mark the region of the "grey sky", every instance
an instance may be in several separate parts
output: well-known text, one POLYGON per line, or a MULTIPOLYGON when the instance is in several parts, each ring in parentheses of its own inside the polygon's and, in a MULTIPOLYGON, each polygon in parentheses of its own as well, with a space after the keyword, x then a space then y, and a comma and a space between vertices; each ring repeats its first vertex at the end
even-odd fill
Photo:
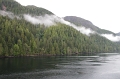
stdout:
POLYGON ((34 5, 40 7, 42 7, 49 10, 50 11, 51 11, 55 14, 60 17, 69 16, 76 16, 89 20, 94 24, 99 27, 103 29, 105 29, 115 32, 115 33, 120 32, 120 0, 15 0, 21 3, 23 5, 34 5))

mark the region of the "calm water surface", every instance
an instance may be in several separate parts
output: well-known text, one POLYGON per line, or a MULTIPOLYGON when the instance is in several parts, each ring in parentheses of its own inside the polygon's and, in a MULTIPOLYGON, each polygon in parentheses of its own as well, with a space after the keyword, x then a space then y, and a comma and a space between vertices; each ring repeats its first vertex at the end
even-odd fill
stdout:
POLYGON ((43 57, 45 58, 39 57, 28 57, 14 58, 10 58, 0 59, 0 79, 120 79, 120 54, 116 53, 107 53, 103 54, 100 54, 92 56, 73 56, 55 57, 43 57))

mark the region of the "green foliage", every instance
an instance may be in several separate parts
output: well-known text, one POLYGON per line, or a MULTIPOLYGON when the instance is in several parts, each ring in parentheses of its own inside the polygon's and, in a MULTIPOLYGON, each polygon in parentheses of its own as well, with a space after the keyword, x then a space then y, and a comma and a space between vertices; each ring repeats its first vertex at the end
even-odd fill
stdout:
POLYGON ((81 54, 86 54, 104 52, 116 52, 120 51, 120 45, 112 42, 103 37, 100 36, 96 34, 96 35, 87 36, 81 33, 75 29, 71 27, 64 24, 58 23, 57 25, 49 27, 45 27, 44 25, 33 25, 30 23, 25 21, 24 19, 20 20, 14 19, 10 19, 7 17, 0 16, 0 24, 1 22, 0 29, 1 27, 0 34, 0 56, 17 56, 36 55, 62 55, 81 54))
POLYGON ((13 54, 14 56, 18 56, 20 53, 20 46, 19 48, 18 44, 15 44, 13 47, 13 54))
POLYGON ((0 44, 0 54, 1 56, 3 52, 3 48, 1 42, 0 44))
POLYGON ((15 14, 27 14, 40 15, 49 14, 53 14, 53 13, 43 8, 39 8, 34 6, 23 6, 21 5, 17 2, 13 0, 0 0, 0 5, 2 10, 4 8, 2 6, 4 5, 5 6, 7 11, 13 12, 15 14))
MULTIPOLYGON (((31 30, 32 31, 33 28, 36 28, 31 24, 29 23, 24 20, 10 19, 7 17, 0 16, 0 24, 1 22, 0 29, 1 27, 0 34, 1 39, 0 42, 0 48, 4 50, 1 50, 4 52, 0 53, 1 56, 7 56, 18 55, 22 56, 20 55, 25 55, 27 51, 28 52, 31 53, 31 50, 29 46, 30 46, 30 40, 33 39, 34 41, 34 37, 32 33, 32 32, 31 32, 28 30, 31 29, 31 30), (15 53, 16 52, 18 53, 15 53)), ((35 44, 32 45, 34 45, 33 47, 35 48, 35 44)))
MULTIPOLYGON (((115 43, 108 40, 107 39, 96 34, 96 35, 87 36, 81 33, 75 29, 71 27, 64 24, 58 23, 54 26, 48 27, 43 26, 45 25, 33 25, 23 19, 19 20, 15 18, 16 19, 11 19, 7 17, 1 16, 0 17, 0 56, 19 56, 38 55, 63 55, 82 54, 87 54, 103 52, 119 52, 120 50, 120 45, 119 43, 115 43)), ((39 14, 43 15, 46 13, 50 14, 52 13, 44 9, 35 7, 36 6, 29 6, 25 7, 12 0, 0 0, 0 5, 4 5, 8 9, 6 10, 14 12, 16 14, 31 13, 29 14, 39 15, 39 14)))

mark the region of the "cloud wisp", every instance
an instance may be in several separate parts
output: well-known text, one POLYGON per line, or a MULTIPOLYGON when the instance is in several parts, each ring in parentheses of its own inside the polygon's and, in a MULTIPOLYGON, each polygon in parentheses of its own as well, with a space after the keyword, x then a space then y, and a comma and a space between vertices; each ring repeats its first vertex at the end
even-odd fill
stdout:
POLYGON ((120 36, 115 36, 112 34, 101 34, 101 36, 105 37, 110 40, 114 42, 116 42, 120 41, 120 36))
POLYGON ((15 15, 11 12, 2 10, 0 10, 0 15, 4 16, 8 16, 9 18, 14 19, 15 18, 20 19, 20 17, 15 15))
POLYGON ((74 24, 64 20, 64 19, 61 18, 61 23, 63 23, 72 27, 84 34, 88 36, 90 36, 90 34, 94 34, 96 32, 90 29, 91 28, 86 28, 83 26, 77 26, 74 24))
POLYGON ((53 15, 47 15, 47 14, 43 16, 32 16, 28 14, 25 14, 23 15, 25 20, 35 25, 36 24, 44 24, 46 26, 50 26, 55 25, 55 21, 57 21, 57 17, 53 15))
POLYGON ((96 33, 90 29, 88 29, 83 26, 77 26, 67 21, 66 21, 62 18, 60 18, 54 15, 47 15, 47 14, 43 16, 32 16, 28 14, 25 14, 23 15, 25 20, 32 23, 33 24, 44 24, 46 26, 51 26, 56 24, 56 22, 58 22, 63 23, 72 27, 84 34, 89 36, 91 34, 96 33))
MULTIPOLYGON (((23 14, 23 17, 25 20, 35 25, 38 24, 43 24, 48 27, 54 25, 56 25, 57 22, 59 22, 70 26, 84 34, 88 36, 90 36, 90 34, 92 34, 97 33, 89 28, 85 28, 84 26, 77 26, 67 21, 66 21, 62 18, 58 17, 54 15, 49 15, 47 14, 43 16, 33 16, 29 14, 23 14)), ((99 34, 99 35, 104 37, 114 42, 116 42, 120 41, 120 36, 115 36, 112 34, 99 34)), ((21 19, 22 17, 17 16, 15 15, 11 12, 0 10, 0 15, 4 16, 8 16, 9 18, 14 19, 14 18, 21 19)))

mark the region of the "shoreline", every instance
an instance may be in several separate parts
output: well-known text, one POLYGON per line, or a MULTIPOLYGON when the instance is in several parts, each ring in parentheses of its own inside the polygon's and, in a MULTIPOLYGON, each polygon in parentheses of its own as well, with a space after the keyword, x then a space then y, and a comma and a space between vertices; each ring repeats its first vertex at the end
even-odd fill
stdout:
POLYGON ((47 57, 60 56, 70 56, 68 55, 25 55, 21 56, 0 56, 0 59, 5 58, 10 58, 23 57, 47 57))
POLYGON ((0 60, 2 58, 10 58, 23 57, 49 57, 62 56, 83 56, 88 55, 86 56, 90 55, 94 55, 98 53, 86 53, 88 54, 81 53, 77 54, 79 53, 76 54, 72 54, 66 55, 57 55, 47 54, 45 55, 41 54, 37 55, 39 54, 34 55, 36 54, 31 55, 27 55, 17 56, 0 56, 0 60))

